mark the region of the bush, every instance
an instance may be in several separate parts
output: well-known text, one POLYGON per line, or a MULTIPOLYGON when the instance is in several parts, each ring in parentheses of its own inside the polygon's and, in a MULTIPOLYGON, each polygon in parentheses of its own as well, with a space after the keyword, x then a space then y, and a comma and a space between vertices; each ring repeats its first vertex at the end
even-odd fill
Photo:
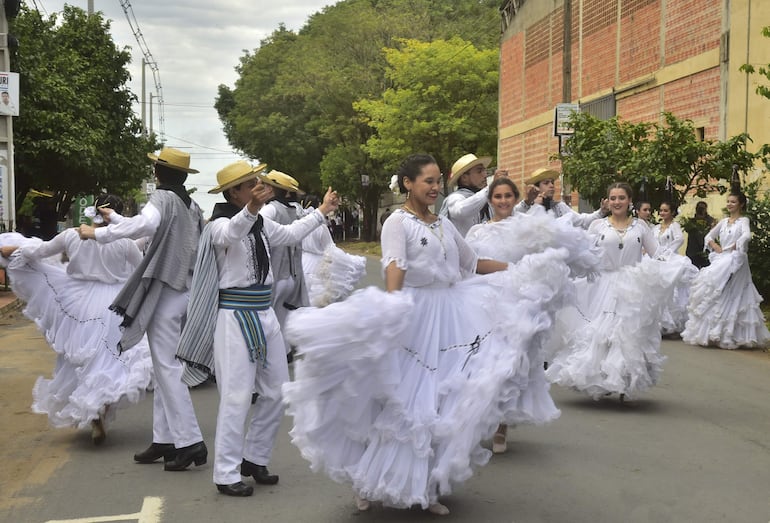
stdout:
POLYGON ((764 297, 770 298, 770 191, 760 192, 760 181, 755 181, 745 186, 744 191, 748 199, 746 214, 750 220, 752 231, 752 239, 750 243, 748 256, 754 283, 760 293, 764 297))

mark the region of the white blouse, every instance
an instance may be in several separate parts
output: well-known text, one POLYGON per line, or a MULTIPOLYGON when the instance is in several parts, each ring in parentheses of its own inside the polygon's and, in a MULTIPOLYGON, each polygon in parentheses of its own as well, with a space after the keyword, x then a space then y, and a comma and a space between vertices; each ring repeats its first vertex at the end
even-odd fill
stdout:
POLYGON ((623 233, 618 231, 610 224, 609 217, 593 221, 587 232, 594 238, 594 245, 602 248, 602 259, 601 270, 608 271, 616 270, 624 266, 639 263, 642 258, 642 249, 654 257, 658 250, 658 243, 652 230, 648 224, 642 220, 634 218, 623 233))
MULTIPOLYGON (((108 244, 101 244, 94 240, 81 240, 77 229, 72 228, 65 230, 49 241, 26 245, 20 248, 21 254, 24 258, 38 260, 62 253, 66 254, 69 260, 67 267, 67 272, 72 278, 84 280, 99 281, 106 283, 123 283, 130 276, 141 261, 142 255, 139 249, 131 239, 120 239, 108 244)), ((107 228, 100 226, 97 230, 107 228)))
POLYGON ((708 246, 710 241, 717 240, 723 251, 732 250, 736 250, 747 253, 748 249, 748 245, 751 238, 751 232, 749 218, 741 216, 733 223, 729 223, 729 218, 725 218, 719 221, 705 237, 704 244, 708 250, 713 250, 708 246))
POLYGON ((382 252, 381 260, 383 271, 394 261, 399 269, 406 270, 404 287, 444 287, 460 281, 463 277, 475 273, 478 257, 449 220, 440 215, 435 222, 428 224, 402 209, 398 209, 390 215, 383 225, 381 236, 382 252))
POLYGON ((657 254, 660 257, 664 257, 678 252, 678 251, 684 242, 684 237, 682 229, 679 223, 673 221, 663 232, 662 229, 661 224, 656 224, 653 228, 654 233, 659 245, 659 250, 657 254))

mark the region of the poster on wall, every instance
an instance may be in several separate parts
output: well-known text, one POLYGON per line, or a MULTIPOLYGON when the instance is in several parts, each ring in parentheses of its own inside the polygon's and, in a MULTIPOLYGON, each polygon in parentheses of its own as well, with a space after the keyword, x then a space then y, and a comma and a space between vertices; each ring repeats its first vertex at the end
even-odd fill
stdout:
POLYGON ((19 116, 19 73, 0 72, 0 115, 19 116))

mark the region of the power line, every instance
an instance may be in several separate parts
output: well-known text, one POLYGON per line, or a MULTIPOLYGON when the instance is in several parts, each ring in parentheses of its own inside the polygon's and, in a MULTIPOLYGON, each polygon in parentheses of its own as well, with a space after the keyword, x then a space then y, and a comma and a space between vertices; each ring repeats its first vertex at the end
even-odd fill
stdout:
POLYGON ((220 153, 232 154, 238 156, 244 156, 235 151, 229 150, 225 150, 207 146, 203 145, 178 137, 170 135, 166 135, 169 137, 201 148, 219 152, 220 153))
POLYGON ((32 0, 32 4, 33 4, 35 10, 42 16, 41 12, 41 8, 46 17, 49 15, 48 14, 44 6, 43 5, 42 0, 39 0, 40 4, 38 7, 38 0, 32 0))
POLYGON ((147 45, 133 11, 131 4, 128 0, 118 0, 124 11, 127 21, 144 56, 144 61, 151 69, 157 94, 159 110, 159 124, 161 141, 164 141, 165 132, 164 101, 158 66, 151 53, 147 45))

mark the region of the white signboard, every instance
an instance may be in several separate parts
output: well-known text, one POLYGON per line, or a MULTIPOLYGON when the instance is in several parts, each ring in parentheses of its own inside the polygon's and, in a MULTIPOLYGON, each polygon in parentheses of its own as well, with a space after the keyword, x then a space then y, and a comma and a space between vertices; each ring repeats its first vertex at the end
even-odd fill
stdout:
POLYGON ((0 72, 0 115, 19 116, 19 73, 0 72))
POLYGON ((569 122, 573 112, 580 112, 579 104, 564 103, 556 104, 554 115, 554 136, 565 136, 574 134, 574 130, 570 127, 569 122))

